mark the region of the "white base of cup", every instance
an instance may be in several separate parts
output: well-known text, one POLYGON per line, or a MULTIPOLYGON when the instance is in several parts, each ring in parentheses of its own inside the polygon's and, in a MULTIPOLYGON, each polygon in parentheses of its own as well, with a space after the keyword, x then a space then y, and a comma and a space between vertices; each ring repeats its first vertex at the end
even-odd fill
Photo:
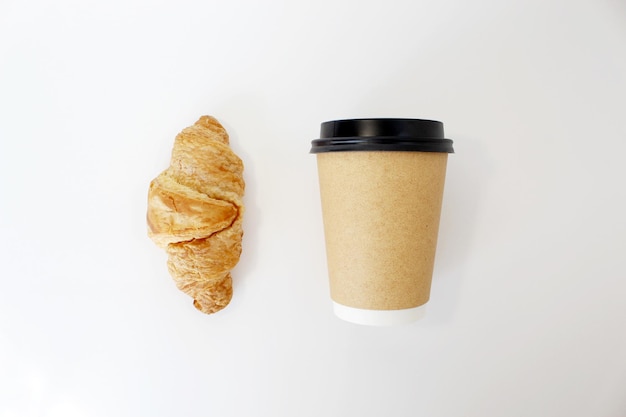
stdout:
POLYGON ((334 314, 341 319, 350 322, 363 325, 382 326, 388 326, 406 324, 411 323, 420 319, 425 316, 425 305, 420 306, 413 308, 397 310, 372 310, 356 308, 347 306, 334 302, 333 303, 334 314))

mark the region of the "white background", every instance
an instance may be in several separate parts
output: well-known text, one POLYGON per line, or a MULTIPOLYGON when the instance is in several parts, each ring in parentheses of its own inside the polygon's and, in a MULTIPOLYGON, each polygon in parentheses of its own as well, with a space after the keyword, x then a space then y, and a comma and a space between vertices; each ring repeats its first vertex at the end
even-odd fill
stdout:
POLYGON ((448 0, 164 1, 2 0, 0 12, 0 416, 494 416, 626 417, 626 4, 623 0, 483 1, 448 0), (328 293, 315 157, 307 153, 322 121, 353 117, 412 117, 442 120, 456 150, 449 163, 434 283, 426 319, 412 325, 393 328, 362 327, 334 318, 328 293), (247 183, 244 252, 235 271, 235 297, 226 310, 210 317, 197 312, 166 273, 166 256, 146 237, 145 214, 148 182, 167 166, 175 134, 203 114, 214 114, 229 130, 233 147, 245 162, 247 183))

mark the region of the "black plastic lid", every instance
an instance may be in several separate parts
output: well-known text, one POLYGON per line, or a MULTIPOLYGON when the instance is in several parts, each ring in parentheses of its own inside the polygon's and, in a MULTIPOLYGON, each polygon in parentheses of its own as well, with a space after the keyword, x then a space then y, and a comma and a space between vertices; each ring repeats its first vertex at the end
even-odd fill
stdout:
POLYGON ((320 138, 312 141, 311 153, 319 153, 341 151, 408 151, 453 153, 453 141, 444 137, 443 124, 438 121, 415 119, 374 118, 370 119, 354 119, 330 121, 322 123, 320 138))

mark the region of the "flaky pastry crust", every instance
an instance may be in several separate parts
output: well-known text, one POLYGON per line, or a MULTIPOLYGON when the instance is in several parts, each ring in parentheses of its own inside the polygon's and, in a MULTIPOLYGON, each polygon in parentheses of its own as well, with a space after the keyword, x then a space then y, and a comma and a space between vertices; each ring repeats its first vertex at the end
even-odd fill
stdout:
POLYGON ((238 262, 241 253, 244 182, 242 161, 230 148, 228 134, 219 122, 212 116, 202 116, 195 124, 182 130, 176 137, 169 167, 152 181, 149 188, 147 220, 149 237, 160 247, 164 248, 168 254, 168 269, 178 288, 194 298, 194 306, 203 313, 211 314, 224 308, 232 299, 232 280, 230 272, 238 262))

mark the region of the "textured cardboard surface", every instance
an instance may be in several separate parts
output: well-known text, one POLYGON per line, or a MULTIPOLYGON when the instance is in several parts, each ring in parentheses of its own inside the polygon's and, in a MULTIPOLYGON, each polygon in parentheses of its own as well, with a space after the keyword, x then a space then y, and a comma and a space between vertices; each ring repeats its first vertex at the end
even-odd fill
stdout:
POLYGON ((416 307, 427 302, 429 298, 448 153, 386 152, 340 152, 320 153, 317 157, 331 294, 333 300, 343 305, 365 309, 389 310, 416 307))

